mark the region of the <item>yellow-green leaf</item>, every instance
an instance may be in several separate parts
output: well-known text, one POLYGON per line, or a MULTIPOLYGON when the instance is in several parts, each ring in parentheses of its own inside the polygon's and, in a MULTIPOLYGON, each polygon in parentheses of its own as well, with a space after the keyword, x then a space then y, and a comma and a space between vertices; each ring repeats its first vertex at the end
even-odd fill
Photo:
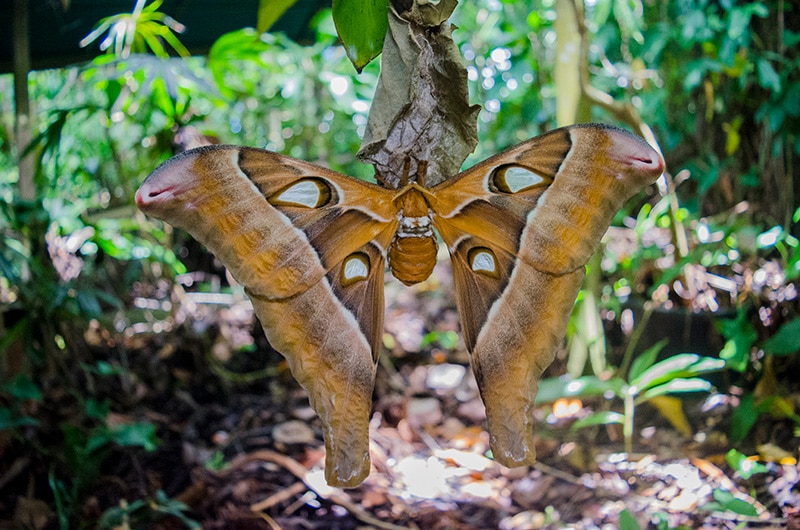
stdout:
POLYGON ((576 421, 571 428, 573 430, 590 426, 599 425, 624 424, 624 416, 619 413, 611 411, 599 411, 601 412, 596 412, 586 417, 576 421))
POLYGON ((650 400, 654 397, 672 393, 684 393, 691 392, 710 391, 712 387, 709 382, 698 378, 675 378, 663 384, 652 387, 645 392, 638 400, 643 401, 650 400))
POLYGON ((337 32, 341 39, 348 57, 358 72, 381 52, 388 27, 388 0, 333 0, 332 7, 332 13, 337 32))
POLYGON ((260 0, 258 9, 257 30, 260 34, 269 30, 272 26, 289 8, 295 4, 297 0, 260 0))
POLYGON ((685 436, 691 436, 692 430, 690 425, 683 411, 681 399, 671 396, 659 395, 661 396, 654 396, 649 402, 658 409, 662 416, 667 419, 678 432, 685 436))

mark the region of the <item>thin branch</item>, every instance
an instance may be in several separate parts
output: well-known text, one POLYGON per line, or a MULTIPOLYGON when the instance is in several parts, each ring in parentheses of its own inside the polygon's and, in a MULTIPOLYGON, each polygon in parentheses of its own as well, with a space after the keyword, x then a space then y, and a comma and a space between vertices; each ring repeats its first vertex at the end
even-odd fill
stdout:
MULTIPOLYGON (((571 4, 574 8, 577 26, 581 41, 579 65, 579 78, 583 95, 591 103, 602 108, 611 114, 618 120, 631 126, 664 158, 660 146, 651 128, 642 119, 637 109, 629 101, 623 102, 616 101, 612 96, 598 89, 591 85, 589 71, 589 34, 584 13, 582 0, 574 0, 571 4)), ((679 204, 671 175, 665 170, 659 182, 659 190, 661 194, 667 196, 669 201, 672 237, 678 261, 688 255, 689 251, 687 233, 684 225, 678 216, 679 204)), ((693 282, 686 282, 691 286, 693 282)))
POLYGON ((321 497, 341 506, 350 512, 355 517, 365 523, 384 530, 408 530, 408 528, 385 522, 375 517, 353 501, 347 493, 338 488, 330 488, 330 491, 320 491, 314 483, 308 479, 309 470, 299 462, 288 456, 269 450, 260 450, 235 458, 231 465, 232 468, 242 466, 248 462, 259 461, 265 461, 274 463, 284 468, 304 482, 306 487, 321 497))

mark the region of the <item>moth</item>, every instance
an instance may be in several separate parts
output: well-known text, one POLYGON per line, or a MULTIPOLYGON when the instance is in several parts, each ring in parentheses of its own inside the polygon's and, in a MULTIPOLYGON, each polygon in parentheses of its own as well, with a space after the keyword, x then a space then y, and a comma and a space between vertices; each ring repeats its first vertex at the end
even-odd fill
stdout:
POLYGON ((437 232, 450 254, 463 335, 485 407, 492 451, 497 462, 512 467, 535 462, 533 405, 540 376, 553 359, 584 276, 584 267, 623 202, 659 176, 664 166, 660 156, 641 139, 616 127, 588 124, 559 129, 521 143, 433 187, 411 180, 398 189, 387 189, 294 158, 259 149, 233 146, 200 147, 180 154, 161 164, 136 191, 137 206, 146 213, 187 231, 214 253, 245 288, 270 343, 287 358, 292 374, 308 392, 311 404, 321 419, 326 449, 326 480, 332 485, 348 487, 358 485, 369 474, 368 428, 376 366, 383 331, 385 267, 405 285, 426 280, 436 264, 437 232))

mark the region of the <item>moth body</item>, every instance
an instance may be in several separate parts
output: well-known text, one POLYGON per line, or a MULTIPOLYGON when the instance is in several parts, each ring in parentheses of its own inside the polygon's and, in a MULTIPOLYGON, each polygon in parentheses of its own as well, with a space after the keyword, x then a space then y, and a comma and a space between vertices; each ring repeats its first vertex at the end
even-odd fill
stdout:
POLYGON ((399 196, 400 207, 398 214, 399 225, 388 252, 388 259, 393 275, 404 284, 411 285, 425 280, 430 276, 435 265, 438 247, 432 224, 432 214, 422 192, 417 187, 410 187, 399 196))
POLYGON ((397 233, 397 237, 431 237, 433 233, 431 226, 431 219, 430 215, 419 217, 406 217, 401 212, 399 216, 400 226, 397 233))
POLYGON ((406 285, 412 285, 425 280, 430 276, 435 265, 438 245, 432 233, 427 237, 404 237, 396 236, 390 248, 388 258, 392 273, 396 278, 406 285))

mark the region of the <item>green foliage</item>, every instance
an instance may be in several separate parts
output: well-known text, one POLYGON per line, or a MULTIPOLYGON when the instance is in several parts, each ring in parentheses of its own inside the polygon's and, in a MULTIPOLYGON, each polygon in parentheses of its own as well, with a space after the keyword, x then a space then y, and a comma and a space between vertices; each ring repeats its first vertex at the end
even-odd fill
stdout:
POLYGON ((102 464, 115 447, 139 447, 147 451, 153 451, 156 447, 155 429, 152 424, 145 422, 109 426, 105 423, 107 411, 94 411, 102 413, 102 418, 94 418, 100 422, 88 430, 81 426, 70 424, 61 425, 65 443, 64 449, 66 463, 72 471, 72 476, 76 490, 81 491, 96 480, 102 464))
POLYGON ((632 452, 632 441, 636 406, 661 395, 706 391, 711 391, 711 384, 698 376, 721 370, 725 365, 724 361, 694 354, 682 354, 669 357, 656 363, 657 356, 665 343, 661 342, 641 354, 632 364, 627 380, 617 377, 606 380, 601 379, 596 376, 586 376, 576 379, 551 378, 540 381, 536 402, 541 403, 552 402, 560 398, 577 397, 583 398, 610 394, 623 401, 623 412, 599 411, 578 420, 573 425, 573 429, 583 428, 596 425, 623 424, 626 452, 632 452))
POLYGON ((151 527, 165 518, 171 518, 177 520, 183 527, 193 529, 201 529, 200 523, 186 516, 184 512, 188 511, 188 507, 181 502, 168 497, 163 491, 159 490, 156 494, 156 498, 151 500, 140 499, 129 503, 124 501, 117 507, 111 508, 104 513, 98 523, 98 528, 111 530, 121 528, 142 529, 151 527))
POLYGON ((727 342, 720 353, 720 357, 726 360, 728 367, 739 372, 743 372, 748 368, 750 359, 751 349, 757 338, 757 333, 749 323, 748 309, 744 307, 740 307, 737 311, 737 315, 735 319, 723 320, 719 321, 722 334, 727 338, 727 342))
POLYGON ((745 480, 749 480, 754 475, 767 472, 767 467, 761 463, 751 460, 745 455, 734 449, 731 449, 726 455, 726 460, 728 463, 738 476, 745 480))
POLYGON ((757 517, 758 513, 755 507, 748 501, 737 497, 729 491, 719 488, 715 488, 712 493, 714 501, 701 507, 702 510, 711 511, 729 511, 733 513, 750 517, 757 517))
POLYGON ((800 352, 800 317, 796 317, 790 321, 785 323, 781 326, 776 334, 763 343, 763 347, 766 353, 785 356, 800 352))
POLYGON ((22 427, 35 427, 40 423, 37 419, 26 414, 24 408, 27 402, 40 402, 42 398, 41 391, 37 385, 27 375, 19 374, 13 380, 0 384, 0 399, 5 402, 5 406, 0 407, 0 432, 7 430, 15 431, 22 427))
POLYGON ((102 466, 115 450, 126 447, 152 451, 156 448, 155 426, 147 422, 136 422, 124 424, 110 425, 108 421, 109 402, 100 403, 90 398, 84 405, 85 423, 64 423, 60 426, 63 437, 63 446, 58 453, 63 453, 61 465, 69 472, 56 474, 55 466, 49 475, 49 485, 54 497, 60 527, 64 529, 74 527, 74 520, 78 517, 77 512, 89 488, 94 485, 100 474, 102 466))
POLYGON ((140 235, 141 225, 128 219, 92 219, 82 216, 87 201, 65 202, 54 198, 40 203, 12 202, 0 214, 6 228, 0 235, 0 285, 6 292, 0 300, 0 311, 17 311, 18 321, 0 340, 0 355, 5 354, 16 343, 20 343, 33 366, 43 366, 48 358, 55 359, 67 355, 80 356, 80 345, 72 341, 70 329, 81 329, 92 319, 102 319, 107 313, 121 309, 133 283, 141 273, 141 264, 150 259, 177 273, 186 269, 165 246, 166 238, 163 232, 153 231, 148 238, 140 235), (116 261, 107 261, 106 256, 112 256, 116 261))
POLYGON ((267 32, 278 19, 291 7, 298 1, 296 0, 260 0, 259 5, 257 19, 257 29, 258 33, 262 33, 267 32))
POLYGON ((793 404, 785 398, 779 395, 777 389, 772 389, 773 393, 757 400, 755 394, 752 390, 744 393, 739 400, 738 406, 732 411, 731 420, 731 437, 734 442, 738 443, 742 442, 759 419, 764 416, 774 418, 791 420, 800 427, 800 415, 795 412, 793 404))
POLYGON ((164 43, 170 46, 182 56, 186 57, 190 55, 188 51, 174 34, 184 32, 185 26, 158 10, 162 6, 163 0, 155 0, 149 5, 145 5, 148 0, 137 0, 133 12, 114 15, 102 19, 95 27, 79 44, 83 47, 87 46, 99 38, 106 31, 107 35, 100 44, 100 49, 121 58, 128 58, 132 53, 142 53, 148 51, 159 57, 168 58, 168 53, 164 43))
POLYGON ((627 509, 620 512, 619 519, 619 524, 618 528, 621 530, 641 530, 641 527, 636 519, 627 509))
MULTIPOLYGON (((679 161, 680 166, 688 168, 702 193, 710 192, 724 180, 733 184, 734 200, 766 198, 770 190, 759 190, 752 185, 761 182, 775 182, 784 176, 774 158, 782 153, 798 153, 798 106, 792 103, 800 91, 800 65, 797 60, 797 28, 785 23, 794 8, 787 4, 770 4, 758 1, 744 2, 685 1, 670 2, 665 18, 654 9, 651 13, 645 12, 645 17, 656 22, 658 32, 646 44, 644 55, 655 59, 670 97, 660 97, 664 112, 655 112, 649 121, 658 125, 669 147, 694 141, 698 147, 692 157, 679 161), (755 138, 767 148, 754 151, 749 144, 755 138), (689 107, 701 120, 682 111, 689 107)), ((759 208, 785 221, 797 205, 785 204, 774 194, 775 204, 759 204, 759 208)))
POLYGON ((555 45, 552 24, 555 13, 553 4, 548 2, 527 3, 523 2, 504 1, 500 2, 461 2, 450 19, 458 29, 452 34, 465 59, 470 85, 471 100, 484 106, 479 117, 480 141, 475 151, 464 164, 469 166, 510 146, 555 126, 555 91, 552 76, 555 45))
POLYGON ((442 331, 436 330, 428 333, 423 336, 421 341, 420 348, 424 348, 433 345, 435 345, 445 350, 454 350, 458 347, 459 337, 457 333, 451 330, 447 331, 442 331))
POLYGON ((381 53, 388 26, 388 14, 389 4, 387 0, 333 0, 332 5, 333 20, 348 57, 359 73, 371 61, 381 53))
POLYGON ((232 102, 218 101, 215 108, 206 118, 206 125, 230 142, 267 148, 311 161, 323 161, 330 167, 352 175, 365 177, 370 174, 367 166, 355 163, 355 154, 366 125, 366 118, 377 77, 378 64, 372 63, 356 79, 342 49, 333 47, 335 36, 326 31, 326 18, 320 22, 321 32, 315 45, 303 47, 280 35, 259 34, 249 28, 222 36, 210 50, 207 64, 222 94, 232 102))

